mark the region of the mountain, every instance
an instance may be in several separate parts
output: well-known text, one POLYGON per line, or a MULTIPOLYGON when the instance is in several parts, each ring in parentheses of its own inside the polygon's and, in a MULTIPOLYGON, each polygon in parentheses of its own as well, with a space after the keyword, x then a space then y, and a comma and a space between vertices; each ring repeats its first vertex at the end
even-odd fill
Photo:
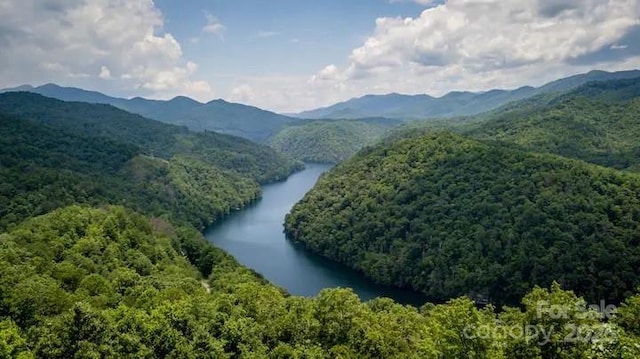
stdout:
POLYGON ((132 114, 109 105, 62 101, 32 93, 19 92, 0 94, 0 113, 10 115, 44 124, 76 135, 88 137, 100 137, 139 147, 144 154, 169 160, 173 156, 183 154, 217 167, 243 176, 252 178, 261 183, 281 180, 301 166, 297 163, 269 148, 238 137, 210 132, 192 132, 185 128, 145 118, 139 115, 132 114))
POLYGON ((10 89, 0 90, 2 92, 28 91, 64 101, 86 102, 96 104, 108 104, 136 114, 167 123, 185 126, 194 131, 212 131, 239 136, 260 143, 276 133, 287 125, 301 123, 300 119, 280 115, 254 107, 217 100, 204 104, 189 98, 180 96, 167 101, 155 100, 150 100, 138 97, 130 99, 111 97, 98 92, 69 87, 63 87, 53 84, 48 84, 37 87, 32 87, 28 85, 10 89))
POLYGON ((544 95, 511 104, 482 117, 482 121, 472 129, 460 131, 474 138, 495 140, 516 145, 521 148, 532 151, 553 153, 605 166, 627 170, 640 171, 640 146, 637 140, 640 136, 640 78, 630 79, 590 82, 570 91, 554 96, 544 95))
MULTIPOLYGON (((246 138, 256 142, 262 143, 288 125, 299 124, 305 121, 280 115, 254 107, 227 102, 223 100, 214 100, 207 103, 176 114, 172 114, 164 109, 157 109, 147 115, 152 118, 156 118, 163 121, 186 126, 193 130, 199 131, 204 130, 210 130, 246 138)), ((175 106, 176 99, 173 99, 171 105, 175 106)))
POLYGON ((399 94, 377 95, 372 95, 356 98, 327 107, 303 112, 293 115, 300 118, 314 119, 325 118, 349 118, 372 117, 379 116, 407 120, 463 116, 473 115, 494 109, 507 103, 546 93, 569 90, 590 81, 596 81, 622 79, 640 77, 640 70, 615 72, 593 71, 588 73, 557 80, 538 88, 527 86, 512 90, 493 90, 478 93, 468 92, 451 92, 441 97, 437 98, 426 95, 403 95, 399 94))
POLYGON ((572 90, 542 94, 504 105, 498 108, 480 115, 428 121, 416 121, 395 128, 385 134, 384 141, 389 142, 404 138, 412 138, 426 134, 441 131, 452 131, 475 139, 498 141, 504 144, 528 151, 552 153, 600 165, 628 171, 640 171, 640 147, 637 143, 637 139, 640 134, 640 125, 637 120, 640 115, 640 78, 589 82, 572 90))
POLYGON ((373 143, 384 135, 388 129, 398 126, 403 122, 380 118, 369 118, 371 119, 353 120, 313 120, 306 124, 286 127, 267 142, 269 146, 300 160, 307 162, 338 163, 348 158, 364 147, 373 143))
POLYGON ((286 217, 285 230, 289 238, 316 253, 354 268, 382 284, 418 289, 436 301, 462 295, 498 304, 516 304, 520 297, 536 285, 547 286, 556 281, 591 300, 621 301, 640 284, 640 228, 636 225, 640 214, 640 175, 625 173, 553 155, 524 152, 494 143, 482 142, 446 133, 440 133, 382 144, 362 151, 325 174, 286 217))
POLYGON ((83 136, 37 122, 0 114, 0 210, 0 229, 9 228, 24 219, 43 214, 58 208, 77 203, 93 205, 124 205, 146 214, 159 217, 171 216, 175 220, 185 221, 201 229, 238 207, 254 201, 260 194, 260 188, 254 180, 212 166, 192 157, 178 154, 165 159, 144 155, 142 148, 102 137, 83 136))
MULTIPOLYGON (((441 304, 425 304, 421 309, 400 305, 385 297, 363 303, 350 288, 325 289, 312 298, 290 296, 206 241, 196 229, 254 199, 260 189, 254 179, 270 177, 292 164, 267 148, 236 137, 207 132, 198 133, 131 114, 108 105, 64 102, 34 94, 13 93, 0 95, 0 358, 253 358, 515 358, 594 357, 607 359, 640 357, 639 294, 632 295, 610 316, 586 310, 584 299, 554 283, 548 288, 535 288, 522 297, 518 308, 481 308, 468 297, 455 298, 441 304), (514 328, 536 328, 540 331, 522 336, 512 335, 514 328), (556 315, 555 308, 567 308, 563 315, 556 315), (541 334, 542 329, 553 332, 552 337, 541 334), (576 328, 588 330, 583 338, 576 328)), ((610 256, 585 257, 617 264, 613 273, 624 270, 634 255, 621 244, 629 233, 622 233, 620 241, 610 241, 595 250, 610 256)), ((612 221, 637 222, 625 216, 626 201, 613 196, 612 221)), ((608 185, 616 176, 601 181, 604 196, 627 184, 608 185)), ((590 244, 566 242, 568 252, 590 244)), ((582 226, 597 229, 597 222, 585 217, 582 226)), ((610 273, 600 273, 615 285, 619 278, 610 273)), ((394 162, 385 164, 393 174, 403 176, 405 172, 394 172, 394 162)), ((370 180, 374 180, 379 168, 371 165, 370 180)), ((372 119, 366 123, 377 124, 385 120, 372 119)), ((605 227, 603 231, 615 231, 620 227, 605 227)))
POLYGON ((0 94, 0 229, 8 228, 26 218, 46 213, 62 206, 79 203, 93 205, 123 205, 149 215, 187 222, 198 228, 203 228, 232 211, 253 201, 261 194, 258 181, 267 182, 282 179, 298 168, 297 164, 269 148, 235 137, 214 133, 193 133, 183 128, 133 115, 108 105, 65 102, 35 94, 23 92, 0 94))

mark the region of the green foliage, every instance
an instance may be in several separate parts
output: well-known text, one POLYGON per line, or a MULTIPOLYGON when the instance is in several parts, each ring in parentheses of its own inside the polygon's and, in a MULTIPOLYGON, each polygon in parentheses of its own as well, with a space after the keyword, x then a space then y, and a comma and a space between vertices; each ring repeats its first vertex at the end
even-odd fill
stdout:
POLYGON ((576 96, 583 91, 576 94, 564 95, 554 100, 548 105, 528 107, 515 107, 490 116, 479 128, 468 131, 469 136, 481 139, 490 139, 514 144, 524 149, 539 152, 549 152, 613 168, 640 171, 640 148, 637 139, 640 134, 640 127, 637 120, 640 115, 640 98, 626 102, 603 102, 576 96))
MULTIPOLYGON (((314 298, 292 297, 263 281, 222 252, 207 244, 197 232, 187 227, 176 228, 150 220, 119 207, 96 209, 72 206, 27 221, 0 237, 0 358, 68 358, 79 357, 158 358, 162 357, 223 358, 538 358, 592 357, 603 358, 633 357, 637 335, 628 316, 623 314, 610 325, 593 315, 579 315, 574 304, 584 301, 554 285, 551 290, 536 289, 523 300, 523 310, 509 309, 497 316, 491 307, 480 309, 468 298, 455 299, 440 305, 427 305, 420 309, 397 304, 389 299, 377 299, 363 304, 350 289, 326 289, 314 298), (608 340, 587 340, 575 343, 564 342, 560 332, 548 345, 536 345, 532 338, 503 335, 514 327, 529 325, 560 326, 611 326, 613 337, 608 340), (574 310, 568 318, 540 317, 538 309, 540 303, 565 305, 574 310), (207 279, 183 256, 193 261, 209 256, 207 279)), ((638 302, 638 297, 630 297, 629 307, 638 302)))
POLYGON ((180 127, 163 123, 126 112, 108 105, 92 104, 72 102, 64 102, 30 93, 0 93, 0 113, 46 125, 80 137, 103 138, 131 147, 138 147, 143 154, 168 160, 175 155, 187 155, 210 165, 254 179, 261 183, 275 181, 285 178, 293 171, 301 168, 301 164, 293 161, 268 148, 237 137, 210 132, 196 133, 188 131, 186 127, 180 127))
POLYGON ((512 90, 501 90, 495 89, 483 92, 464 92, 454 91, 437 98, 426 95, 404 95, 395 93, 383 95, 368 95, 343 102, 327 107, 300 113, 299 117, 312 119, 327 118, 359 118, 375 116, 406 120, 418 120, 444 118, 451 118, 475 115, 495 109, 511 102, 542 95, 555 94, 582 87, 583 93, 590 96, 595 93, 602 94, 607 91, 607 96, 600 97, 606 100, 618 99, 639 94, 637 77, 640 77, 640 71, 636 70, 615 72, 595 71, 557 80, 538 88, 527 86, 512 90), (625 84, 624 94, 619 91, 619 85, 614 88, 596 89, 597 85, 587 88, 597 82, 601 84, 609 81, 632 82, 636 80, 635 84, 625 84))
POLYGON ((10 229, 0 235, 0 358, 148 358, 173 357, 198 358, 636 358, 640 356, 640 295, 631 295, 638 272, 638 233, 640 180, 635 176, 546 155, 534 155, 445 134, 426 138, 414 138, 370 148, 322 178, 320 186, 287 218, 289 234, 301 237, 309 227, 339 245, 321 248, 331 254, 361 253, 362 270, 388 284, 433 285, 427 288, 444 297, 465 293, 475 298, 515 304, 524 294, 520 308, 506 308, 498 315, 492 306, 481 309, 467 296, 418 309, 381 298, 363 304, 350 289, 326 289, 313 298, 291 297, 207 242, 197 229, 256 198, 260 191, 257 182, 285 177, 296 164, 248 142, 214 133, 194 134, 102 106, 66 103, 18 96, 1 98, 0 107, 29 119, 0 116, 0 229, 10 229), (553 278, 593 299, 627 298, 611 319, 582 308, 586 301, 546 279, 553 278), (539 308, 567 307, 563 317, 539 308), (105 204, 123 204, 153 217, 147 218, 122 207, 105 204), (531 283, 550 285, 550 289, 528 288, 531 283), (77 202, 101 208, 78 206, 61 207, 77 202), (323 213, 315 206, 328 205, 323 213))
POLYGON ((122 204, 146 214, 190 223, 198 228, 203 228, 236 208, 240 208, 258 197, 261 192, 256 181, 267 182, 284 178, 300 166, 269 149, 238 138, 209 132, 194 134, 185 129, 136 116, 106 105, 95 105, 80 103, 67 103, 28 93, 0 94, 0 110, 14 115, 0 114, 0 229, 8 228, 26 218, 46 213, 56 208, 76 203, 97 204, 122 204))
POLYGON ((333 163, 338 163, 348 158, 367 145, 371 144, 383 135, 386 130, 386 126, 356 121, 348 121, 313 121, 303 125, 287 127, 269 140, 268 144, 272 147, 297 159, 308 162, 333 163))
POLYGON ((386 138, 387 143, 404 138, 411 138, 438 131, 453 131, 475 139, 499 141, 505 144, 529 151, 556 154, 622 170, 640 171, 640 148, 636 140, 640 134, 640 128, 637 119, 640 115, 640 78, 593 82, 589 82, 570 91, 546 93, 519 101, 510 103, 496 110, 476 116, 414 122, 395 130, 386 138))
POLYGON ((198 228, 202 228, 233 210, 242 207, 259 196, 260 189, 257 183, 251 179, 242 177, 232 172, 223 171, 191 157, 175 156, 167 160, 141 155, 140 150, 135 147, 106 139, 81 136, 44 125, 0 115, 0 175, 0 229, 13 225, 25 218, 46 213, 56 208, 74 203, 99 204, 121 204, 150 215, 168 218, 190 223, 198 228))
POLYGON ((381 284, 416 288, 435 300, 443 300, 462 295, 468 295, 480 301, 514 304, 535 285, 548 286, 555 280, 592 300, 605 299, 615 303, 626 297, 639 285, 640 237, 640 177, 550 155, 532 154, 444 133, 398 141, 364 150, 325 175, 286 218, 285 228, 289 237, 317 253, 355 268, 381 284))

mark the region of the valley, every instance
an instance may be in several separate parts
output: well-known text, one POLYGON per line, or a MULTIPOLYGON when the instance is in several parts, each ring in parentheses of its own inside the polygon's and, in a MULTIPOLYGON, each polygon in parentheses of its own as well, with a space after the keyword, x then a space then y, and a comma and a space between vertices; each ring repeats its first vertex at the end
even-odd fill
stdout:
MULTIPOLYGON (((431 112, 414 116, 388 109, 386 102, 375 96, 365 98, 372 107, 352 119, 339 109, 328 119, 302 119, 218 100, 204 104, 181 96, 168 101, 118 98, 83 90, 57 86, 21 87, 0 95, 0 357, 45 358, 93 357, 318 358, 632 358, 640 356, 640 272, 640 231, 639 116, 640 83, 634 72, 609 73, 598 71, 556 81, 538 88, 446 95, 452 103, 423 103, 431 112), (616 309, 611 313, 593 309, 596 302, 616 309), (505 335, 516 328, 524 328, 521 335, 505 335), (577 327, 582 336, 569 342, 577 327)), ((413 105, 402 101, 394 107, 410 111, 413 105)))

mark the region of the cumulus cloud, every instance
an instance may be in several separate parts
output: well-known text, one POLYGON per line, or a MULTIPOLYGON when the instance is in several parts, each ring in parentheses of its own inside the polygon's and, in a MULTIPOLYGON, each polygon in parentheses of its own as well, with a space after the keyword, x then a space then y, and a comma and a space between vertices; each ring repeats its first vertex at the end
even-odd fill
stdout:
POLYGON ((24 0, 18 1, 0 0, 0 44, 3 54, 0 58, 0 85, 10 85, 27 82, 38 83, 51 81, 80 86, 88 84, 100 86, 100 80, 110 80, 108 86, 117 86, 121 89, 130 88, 132 93, 138 91, 150 96, 167 97, 177 94, 185 94, 200 98, 211 98, 211 88, 206 82, 192 80, 198 66, 183 58, 181 46, 172 35, 163 31, 163 17, 151 0, 24 0), (74 78, 80 82, 69 83, 74 78))
POLYGON ((449 0, 444 3, 424 10, 418 18, 377 18, 373 33, 363 44, 352 51, 346 64, 341 66, 329 65, 310 78, 311 84, 328 92, 341 89, 345 98, 371 92, 400 92, 440 94, 454 89, 469 90, 481 90, 498 87, 513 87, 529 84, 535 84, 598 67, 607 70, 640 66, 640 53, 622 60, 615 57, 625 47, 618 42, 626 35, 638 29, 640 22, 640 0, 449 0), (588 63, 589 56, 597 52, 597 62, 588 63), (603 55, 604 50, 612 53, 603 55))
POLYGON ((327 105, 371 93, 423 93, 438 95, 455 90, 481 91, 496 88, 514 88, 526 85, 538 86, 558 78, 599 69, 611 71, 640 68, 640 46, 637 39, 640 34, 640 0, 464 0, 430 1, 424 0, 425 10, 415 18, 384 17, 377 19, 372 34, 347 56, 344 63, 329 64, 307 78, 292 76, 254 77, 241 80, 244 87, 235 88, 230 98, 280 112, 293 112, 327 105))

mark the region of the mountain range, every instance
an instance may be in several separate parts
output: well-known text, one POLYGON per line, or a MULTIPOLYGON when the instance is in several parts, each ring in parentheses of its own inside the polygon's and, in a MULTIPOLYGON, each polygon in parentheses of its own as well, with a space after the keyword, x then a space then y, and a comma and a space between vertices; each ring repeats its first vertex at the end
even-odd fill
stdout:
POLYGON ((308 124, 310 119, 353 119, 374 118, 388 123, 389 119, 406 121, 465 116, 474 115, 495 109, 510 103, 544 94, 561 92, 573 89, 588 82, 627 79, 640 77, 640 70, 615 72, 594 71, 557 80, 537 88, 526 86, 513 90, 491 90, 484 92, 451 92, 441 97, 433 97, 425 94, 417 95, 407 95, 394 93, 385 95, 368 95, 335 104, 331 106, 289 115, 279 114, 254 107, 218 99, 203 103, 187 97, 179 96, 169 100, 154 100, 137 97, 129 99, 109 96, 98 92, 52 84, 47 84, 36 87, 26 85, 0 90, 0 92, 31 92, 65 101, 84 102, 98 104, 108 104, 132 113, 163 122, 187 127, 193 131, 213 131, 242 137, 258 143, 265 143, 283 130, 291 126, 308 124))
POLYGON ((129 112, 141 115, 145 117, 163 122, 187 127, 193 131, 213 131, 242 137, 257 142, 263 142, 286 126, 302 122, 302 120, 278 114, 258 108, 225 101, 220 99, 202 103, 187 97, 179 96, 167 101, 161 100, 152 100, 139 97, 128 99, 108 96, 98 92, 70 87, 64 87, 54 84, 46 84, 38 87, 27 85, 1 90, 0 92, 30 92, 64 101, 83 102, 97 104, 108 104, 129 112))
POLYGON ((450 92, 440 98, 422 94, 418 95, 407 95, 394 93, 383 95, 368 95, 339 103, 326 107, 294 114, 292 116, 308 119, 352 119, 378 116, 397 119, 413 120, 474 115, 497 108, 507 103, 546 93, 570 90, 588 82, 624 79, 640 77, 640 70, 614 72, 594 71, 557 80, 537 88, 529 86, 525 86, 514 90, 491 90, 484 92, 450 92))

